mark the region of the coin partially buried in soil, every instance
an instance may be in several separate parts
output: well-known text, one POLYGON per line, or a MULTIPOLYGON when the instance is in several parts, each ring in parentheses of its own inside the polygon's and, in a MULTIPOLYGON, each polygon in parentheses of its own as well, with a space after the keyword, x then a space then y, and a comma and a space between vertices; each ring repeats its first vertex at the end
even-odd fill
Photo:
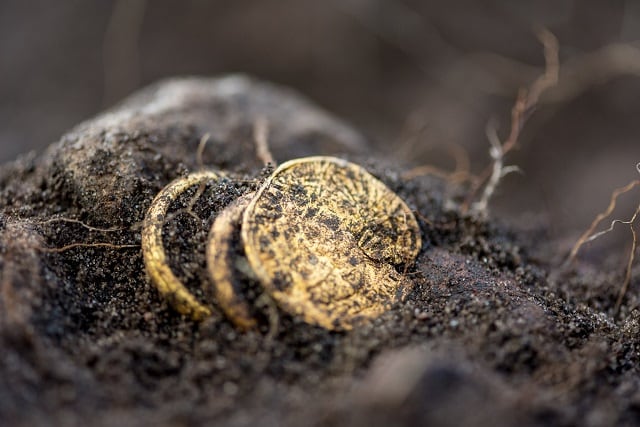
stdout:
POLYGON ((211 227, 206 251, 207 267, 213 287, 213 294, 218 304, 232 323, 242 330, 254 329, 258 324, 253 316, 247 293, 248 289, 246 282, 252 282, 252 274, 246 260, 239 240, 240 228, 243 213, 253 197, 254 193, 242 196, 221 212, 211 227))
POLYGON ((401 300, 408 290, 408 279, 396 269, 413 263, 421 247, 420 230, 414 215, 405 203, 391 190, 361 167, 352 163, 332 157, 309 157, 285 162, 268 178, 244 212, 241 233, 247 258, 253 270, 265 289, 282 309, 310 323, 330 329, 350 329, 361 320, 378 316, 388 309, 392 304, 401 300))
POLYGON ((189 316, 195 320, 203 320, 211 315, 210 308, 198 301, 175 275, 171 270, 163 243, 162 231, 170 204, 189 188, 198 185, 219 181, 225 175, 214 171, 202 171, 193 173, 175 180, 161 190, 151 203, 144 220, 141 235, 141 243, 144 262, 146 271, 151 281, 159 291, 179 313, 189 316))

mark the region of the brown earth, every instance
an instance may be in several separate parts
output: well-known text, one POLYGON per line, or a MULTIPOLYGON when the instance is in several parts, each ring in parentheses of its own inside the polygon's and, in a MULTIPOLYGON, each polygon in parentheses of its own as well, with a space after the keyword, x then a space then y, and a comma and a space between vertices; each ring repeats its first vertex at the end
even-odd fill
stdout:
MULTIPOLYGON (((0 168, 0 347, 0 419, 9 425, 423 425, 446 426, 475 425, 637 425, 640 421, 640 382, 638 374, 640 317, 638 296, 630 292, 618 316, 612 315, 620 277, 617 257, 599 270, 584 261, 565 271, 557 267, 562 258, 536 221, 511 225, 462 215, 458 207, 466 191, 431 177, 402 180, 400 167, 386 161, 356 132, 287 90, 236 76, 216 80, 194 79, 167 81, 144 90, 110 111, 75 128, 39 156, 27 156, 0 168), (139 246, 141 221, 155 194, 172 179, 199 168, 196 153, 202 135, 212 135, 202 157, 205 166, 229 171, 234 179, 207 188, 193 209, 201 221, 180 211, 190 200, 188 193, 176 204, 174 221, 165 226, 166 245, 175 271, 196 294, 206 278, 203 244, 216 213, 244 193, 255 189, 270 172, 255 155, 253 123, 263 116, 270 125, 269 143, 277 162, 312 154, 334 154, 361 164, 400 195, 419 216, 424 245, 416 263, 407 273, 414 287, 408 300, 369 324, 347 332, 332 332, 305 324, 282 313, 258 332, 239 333, 211 302, 215 315, 197 324, 171 310, 146 279, 139 246), (105 243, 135 247, 66 247, 75 243, 105 243), (104 232, 59 218, 78 220, 94 227, 119 229, 104 232)), ((637 283, 639 270, 634 268, 632 284, 637 283)))

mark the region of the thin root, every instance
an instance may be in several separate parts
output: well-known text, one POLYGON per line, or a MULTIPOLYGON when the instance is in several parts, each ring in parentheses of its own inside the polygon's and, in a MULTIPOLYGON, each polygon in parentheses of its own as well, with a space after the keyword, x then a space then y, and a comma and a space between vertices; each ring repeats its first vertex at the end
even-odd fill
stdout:
POLYGON ((462 147, 456 144, 450 144, 448 151, 455 162, 455 166, 453 171, 447 171, 432 165, 424 165, 418 166, 407 171, 401 177, 406 180, 410 180, 422 176, 431 175, 448 181, 454 183, 463 183, 468 181, 472 181, 476 178, 470 173, 470 162, 468 152, 462 147))
POLYGON ((87 248, 96 248, 100 247, 113 249, 120 250, 118 249, 140 248, 140 245, 134 244, 116 245, 108 243, 75 243, 57 248, 49 248, 39 247, 35 249, 43 252, 52 253, 59 253, 67 251, 71 249, 82 247, 87 248))
POLYGON ((196 153, 196 161, 197 165, 200 170, 204 169, 204 161, 203 159, 204 155, 204 151, 206 147, 206 145, 210 139, 210 134, 206 133, 208 134, 203 135, 199 143, 196 153))
MULTIPOLYGON (((96 248, 100 247, 114 249, 120 249, 139 248, 141 245, 131 244, 118 245, 109 243, 86 243, 75 243, 55 248, 38 247, 34 248, 39 251, 49 253, 61 253, 72 249, 81 247, 90 248, 96 248)), ((81 225, 81 226, 90 231, 101 232, 108 233, 106 232, 124 231, 130 229, 127 227, 122 227, 100 228, 89 225, 79 220, 62 217, 53 218, 43 221, 36 222, 37 225, 46 225, 58 222, 62 222, 81 225)))
POLYGON ((603 220, 610 216, 616 206, 618 197, 630 191, 640 185, 640 180, 635 180, 624 186, 616 189, 613 192, 608 206, 606 210, 596 216, 590 226, 580 237, 576 243, 575 243, 565 264, 567 265, 574 261, 581 247, 586 243, 591 241, 612 230, 617 220, 613 221, 609 229, 598 233, 593 234, 595 230, 603 220))
POLYGON ((124 231, 128 229, 127 227, 122 227, 100 228, 91 226, 79 220, 62 217, 56 217, 58 218, 53 218, 43 221, 35 222, 36 225, 46 225, 51 224, 57 222, 64 222, 68 223, 77 224, 83 227, 88 230, 92 231, 101 232, 107 232, 124 231))
POLYGON ((194 206, 204 193, 206 189, 207 182, 203 180, 199 185, 197 190, 193 197, 191 198, 187 207, 184 211, 195 219, 200 221, 200 219, 193 210, 194 206))
MULTIPOLYGON (((619 197, 640 185, 640 180, 635 180, 622 187, 615 189, 612 193, 608 207, 605 211, 596 216, 590 226, 580 237, 572 249, 569 256, 563 265, 566 267, 575 260, 579 251, 584 244, 595 240, 613 230, 617 224, 625 224, 629 226, 632 236, 632 246, 627 261, 624 280, 615 303, 614 312, 618 313, 625 295, 630 285, 632 269, 633 264, 637 247, 637 233, 634 227, 640 214, 640 203, 631 218, 627 221, 615 219, 611 223, 607 229, 594 233, 595 230, 603 220, 610 216, 615 208, 619 197)), ((636 169, 640 174, 640 162, 636 165, 636 169)))
POLYGON ((634 228, 634 224, 637 217, 640 212, 640 205, 639 205, 629 223, 630 230, 632 234, 632 245, 630 251, 626 268, 625 277, 623 284, 618 295, 614 309, 615 313, 618 313, 623 300, 631 281, 632 266, 635 258, 635 254, 637 246, 637 234, 634 228))
POLYGON ((254 124, 254 141, 256 145, 256 154, 259 160, 265 165, 276 165, 276 163, 269 148, 268 138, 269 134, 269 128, 268 121, 263 117, 259 117, 254 124))
POLYGON ((511 128, 508 136, 504 143, 500 141, 494 126, 490 123, 487 128, 487 135, 491 144, 490 154, 493 161, 492 165, 483 172, 478 180, 473 184, 472 189, 463 210, 467 209, 470 203, 475 197, 480 188, 484 185, 483 191, 479 200, 471 205, 471 209, 475 214, 488 215, 488 204, 502 178, 508 174, 518 169, 512 166, 504 166, 504 157, 516 147, 519 137, 526 122, 535 108, 542 93, 558 83, 559 71, 559 50, 557 38, 549 31, 541 28, 537 35, 544 47, 545 65, 545 72, 527 89, 523 88, 519 92, 511 112, 511 128))

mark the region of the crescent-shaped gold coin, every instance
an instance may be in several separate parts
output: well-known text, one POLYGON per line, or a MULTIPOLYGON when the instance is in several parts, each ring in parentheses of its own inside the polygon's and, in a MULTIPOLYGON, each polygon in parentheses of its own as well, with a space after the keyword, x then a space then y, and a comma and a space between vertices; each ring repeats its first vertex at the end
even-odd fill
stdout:
POLYGON ((213 223, 209 235, 206 252, 207 265, 209 276, 213 286, 213 294, 217 302, 229 320, 242 330, 252 329, 257 327, 256 319, 252 316, 250 306, 243 292, 243 279, 248 281, 247 274, 241 273, 238 263, 247 262, 242 253, 239 231, 243 213, 256 193, 250 193, 239 198, 221 212, 213 223))
POLYGON ((190 316, 193 320, 202 320, 211 315, 211 310, 195 298, 174 274, 169 266, 163 243, 162 232, 168 210, 171 204, 185 191, 194 186, 213 181, 218 181, 223 175, 217 172, 209 171, 202 171, 193 173, 175 180, 162 189, 154 199, 146 214, 143 224, 141 244, 145 267, 151 281, 159 291, 179 313, 190 316))

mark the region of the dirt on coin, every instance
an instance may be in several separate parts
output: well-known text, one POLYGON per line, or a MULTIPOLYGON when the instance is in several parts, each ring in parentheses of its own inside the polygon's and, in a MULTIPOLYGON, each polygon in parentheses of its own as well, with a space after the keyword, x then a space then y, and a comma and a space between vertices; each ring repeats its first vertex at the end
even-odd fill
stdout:
POLYGON ((336 158, 319 156, 292 160, 282 165, 267 179, 245 211, 242 224, 242 237, 249 262, 266 291, 287 311, 303 318, 306 322, 322 326, 328 329, 351 328, 354 324, 377 317, 409 292, 411 283, 399 268, 411 266, 421 247, 420 230, 412 211, 401 199, 383 184, 357 165, 336 158))
POLYGON ((362 425, 505 426, 638 425, 640 421, 640 321, 637 265, 634 269, 630 290, 617 317, 612 311, 620 284, 620 258, 612 255, 605 266, 596 267, 583 259, 562 272, 557 266, 564 256, 546 236, 544 222, 535 220, 503 222, 498 218, 480 219, 464 215, 459 208, 467 192, 432 176, 402 180, 402 167, 379 156, 357 132, 288 90, 237 76, 216 79, 187 79, 158 83, 102 115, 71 130, 43 153, 26 156, 0 167, 0 425, 115 425, 348 426, 362 425), (261 306, 259 291, 245 282, 263 329, 240 331, 207 293, 206 247, 210 228, 220 213, 243 195, 257 190, 274 171, 256 156, 252 130, 257 118, 269 121, 271 151, 278 163, 309 155, 332 155, 360 165, 393 192, 415 213, 422 243, 416 259, 399 271, 410 283, 408 296, 389 310, 346 331, 313 326, 267 302, 261 306), (147 278, 140 246, 143 221, 152 200, 171 180, 205 168, 224 171, 234 178, 207 185, 194 203, 197 186, 182 194, 169 210, 161 233, 170 269, 199 301, 210 303, 211 316, 198 323, 174 310, 147 278), (211 137, 199 163, 197 154, 199 142, 207 132, 211 137))
POLYGON ((211 297, 220 307, 230 321, 243 330, 252 329, 257 326, 257 321, 252 314, 251 300, 256 301, 256 292, 253 292, 253 299, 250 294, 255 288, 261 295, 263 290, 247 260, 240 236, 240 228, 243 214, 253 198, 255 197, 255 193, 249 193, 237 199, 220 213, 211 227, 207 244, 207 269, 213 290, 211 297))

